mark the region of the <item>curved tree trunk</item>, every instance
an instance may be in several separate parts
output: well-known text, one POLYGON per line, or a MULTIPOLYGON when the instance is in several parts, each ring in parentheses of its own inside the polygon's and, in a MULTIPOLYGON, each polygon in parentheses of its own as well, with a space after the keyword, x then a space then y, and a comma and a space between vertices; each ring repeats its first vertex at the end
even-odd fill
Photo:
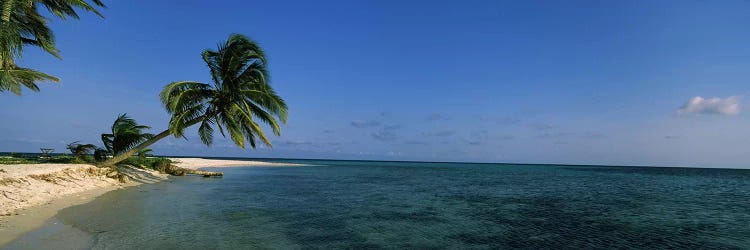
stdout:
POLYGON ((129 158, 137 153, 142 150, 146 148, 160 140, 167 137, 167 136, 172 135, 168 129, 156 135, 150 139, 131 149, 120 154, 116 155, 102 163, 100 165, 105 167, 112 166, 120 162, 129 158))
MULTIPOLYGON (((150 139, 145 141, 139 145, 131 149, 120 154, 116 155, 111 158, 100 164, 101 166, 106 167, 112 166, 120 162, 129 158, 144 149, 150 146, 160 140, 172 134, 168 129, 156 135, 150 139)), ((186 124, 186 128, 198 123, 202 120, 204 116, 200 116, 192 120, 186 124)))

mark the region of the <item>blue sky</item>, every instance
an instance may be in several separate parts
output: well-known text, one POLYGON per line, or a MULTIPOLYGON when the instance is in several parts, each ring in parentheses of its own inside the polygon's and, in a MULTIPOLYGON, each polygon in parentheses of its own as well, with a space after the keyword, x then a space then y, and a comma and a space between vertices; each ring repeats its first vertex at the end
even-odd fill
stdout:
POLYGON ((106 131, 119 113, 127 113, 157 133, 165 128, 169 117, 158 102, 158 93, 165 84, 179 80, 211 81, 200 54, 203 49, 214 48, 232 32, 248 35, 263 45, 269 58, 273 84, 290 105, 290 119, 271 149, 240 150, 224 139, 207 149, 192 132, 188 139, 167 139, 153 146, 158 154, 178 155, 446 161, 648 165, 715 167, 750 167, 750 120, 742 102, 750 93, 749 1, 624 1, 620 2, 574 1, 183 1, 179 6, 167 1, 108 1, 104 20, 89 14, 77 21, 50 20, 64 60, 58 60, 34 48, 27 48, 21 64, 58 76, 62 83, 42 85, 40 94, 26 91, 22 97, 0 92, 0 131, 0 151, 38 151, 38 147, 52 147, 64 152, 64 143, 78 140, 100 144, 99 135, 106 131))

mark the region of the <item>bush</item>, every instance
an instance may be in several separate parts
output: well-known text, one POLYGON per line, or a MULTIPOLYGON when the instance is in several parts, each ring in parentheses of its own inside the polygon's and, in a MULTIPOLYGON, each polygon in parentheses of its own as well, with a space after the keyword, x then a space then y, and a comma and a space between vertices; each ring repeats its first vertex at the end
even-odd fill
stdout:
POLYGON ((80 164, 90 164, 95 162, 93 158, 94 157, 89 155, 85 155, 83 156, 79 156, 74 158, 71 163, 80 164))
POLYGON ((109 155, 109 152, 103 149, 96 149, 94 152, 94 153, 93 157, 96 162, 102 162, 108 159, 109 155))
POLYGON ((172 162, 172 161, 166 158, 151 158, 152 160, 149 167, 157 171, 162 172, 166 172, 169 167, 171 166, 172 162))
POLYGON ((46 162, 51 163, 75 163, 76 158, 71 156, 55 156, 57 157, 53 157, 47 160, 46 161, 46 162))
POLYGON ((145 160, 138 157, 131 157, 127 159, 122 161, 120 164, 130 165, 133 166, 137 167, 141 167, 144 165, 145 161, 145 160))
POLYGON ((24 164, 33 163, 37 163, 39 162, 23 158, 17 157, 0 157, 0 164, 24 164))
POLYGON ((161 172, 168 172, 172 163, 172 161, 166 158, 150 158, 134 156, 127 159, 122 162, 122 164, 130 165, 132 166, 152 169, 161 172))

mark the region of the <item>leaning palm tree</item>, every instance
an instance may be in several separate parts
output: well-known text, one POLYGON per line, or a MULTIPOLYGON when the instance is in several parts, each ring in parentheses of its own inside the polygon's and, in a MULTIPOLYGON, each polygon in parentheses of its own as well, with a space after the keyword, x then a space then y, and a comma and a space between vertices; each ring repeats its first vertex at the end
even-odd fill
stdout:
MULTIPOLYGON (((39 14, 38 7, 43 6, 52 14, 62 19, 71 18, 79 19, 76 9, 82 9, 102 16, 92 5, 83 0, 0 0, 0 92, 7 91, 20 95, 22 85, 34 91, 39 91, 36 82, 41 81, 60 81, 57 78, 34 70, 18 66, 15 62, 22 54, 24 45, 36 46, 56 57, 61 58, 55 44, 54 36, 47 24, 47 19, 39 14)), ((92 0, 93 5, 104 7, 103 3, 99 0, 92 0)))
POLYGON ((212 145, 215 128, 217 128, 222 136, 228 135, 237 146, 245 148, 248 143, 254 149, 258 140, 268 146, 272 146, 256 119, 270 127, 275 135, 280 136, 280 126, 277 119, 286 124, 287 116, 287 106, 283 99, 275 93, 269 82, 269 73, 267 69, 267 61, 264 53, 257 43, 242 35, 232 34, 224 44, 220 44, 217 51, 205 50, 201 55, 209 69, 212 80, 211 84, 189 81, 181 81, 168 84, 160 94, 161 100, 167 111, 172 115, 168 129, 139 145, 106 161, 103 165, 113 165, 133 155, 143 149, 168 136, 183 137, 185 129, 193 125, 199 124, 198 133, 202 142, 208 146, 212 145))
POLYGON ((153 137, 155 135, 143 132, 147 129, 150 129, 150 126, 140 125, 133 119, 127 116, 127 114, 120 114, 111 127, 111 133, 101 135, 102 141, 106 149, 110 154, 114 155, 122 153, 153 137))
POLYGON ((81 141, 76 141, 67 145, 67 149, 77 158, 81 158, 86 155, 89 154, 93 153, 96 148, 96 146, 92 144, 82 144, 78 143, 81 141))

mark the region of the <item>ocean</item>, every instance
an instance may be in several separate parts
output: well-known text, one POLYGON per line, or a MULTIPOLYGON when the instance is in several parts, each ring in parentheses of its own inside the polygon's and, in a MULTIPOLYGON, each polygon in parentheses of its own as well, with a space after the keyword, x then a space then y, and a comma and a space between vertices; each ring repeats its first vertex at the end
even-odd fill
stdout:
POLYGON ((348 161, 321 161, 293 161, 315 165, 303 167, 284 167, 220 168, 225 174, 224 178, 171 177, 169 181, 110 192, 89 203, 64 209, 47 225, 7 245, 7 249, 71 248, 124 249, 446 249, 750 249, 750 170, 594 166, 485 164, 348 161))

